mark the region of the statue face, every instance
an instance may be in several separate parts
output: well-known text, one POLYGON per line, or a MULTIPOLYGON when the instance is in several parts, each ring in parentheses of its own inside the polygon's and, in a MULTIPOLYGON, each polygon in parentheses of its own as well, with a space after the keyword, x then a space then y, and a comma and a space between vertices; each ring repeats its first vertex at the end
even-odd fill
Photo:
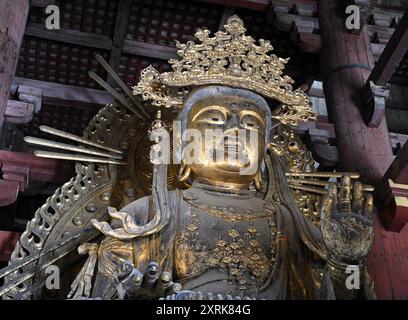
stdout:
MULTIPOLYGON (((210 180, 244 184, 252 181, 257 174, 265 153, 265 132, 266 128, 264 111, 251 100, 235 96, 213 96, 200 101, 193 105, 188 115, 187 129, 196 129, 196 132, 200 132, 202 138, 199 158, 189 165, 194 179, 198 177, 205 178, 210 180)), ((191 151, 186 148, 185 152, 191 151)))

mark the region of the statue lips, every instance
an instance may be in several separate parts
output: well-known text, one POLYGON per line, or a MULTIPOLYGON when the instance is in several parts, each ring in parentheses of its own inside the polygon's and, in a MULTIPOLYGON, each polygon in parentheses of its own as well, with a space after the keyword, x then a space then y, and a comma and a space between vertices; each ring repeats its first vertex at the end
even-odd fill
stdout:
POLYGON ((239 172, 243 168, 247 167, 250 165, 249 161, 248 150, 245 146, 244 142, 236 137, 233 136, 234 140, 225 138, 221 143, 212 150, 212 154, 215 164, 215 165, 222 166, 222 170, 233 172, 239 172), (217 158, 217 153, 218 155, 220 151, 224 153, 217 158))

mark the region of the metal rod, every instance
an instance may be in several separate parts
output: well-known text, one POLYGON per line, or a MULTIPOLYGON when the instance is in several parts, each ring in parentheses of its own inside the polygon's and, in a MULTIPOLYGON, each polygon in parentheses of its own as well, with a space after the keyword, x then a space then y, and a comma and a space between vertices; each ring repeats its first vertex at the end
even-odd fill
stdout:
MULTIPOLYGON (((67 244, 72 242, 85 235, 92 233, 86 239, 85 241, 89 241, 95 238, 98 234, 93 227, 88 227, 90 228, 85 229, 79 233, 72 236, 56 244, 44 249, 40 252, 33 255, 28 256, 0 270, 0 278, 4 277, 8 275, 50 253, 62 247, 67 244), (96 234, 92 234, 93 231, 96 234)), ((0 287, 0 297, 6 293, 16 286, 34 276, 37 271, 35 272, 30 272, 27 274, 13 280, 13 281, 2 287, 0 287)), ((68 250, 40 268, 40 271, 44 269, 58 260, 62 258, 77 248, 77 246, 68 250)))
POLYGON ((295 177, 306 177, 327 178, 341 178, 341 177, 346 175, 353 179, 358 179, 360 176, 360 174, 355 172, 302 172, 300 173, 286 173, 285 172, 286 176, 295 177))
POLYGON ((323 195, 328 194, 328 191, 324 189, 309 187, 302 186, 298 186, 293 184, 289 184, 289 187, 293 189, 305 191, 313 193, 321 194, 323 195))
POLYGON ((31 278, 37 273, 42 270, 47 269, 46 268, 70 253, 76 249, 76 247, 75 247, 71 249, 66 251, 57 257, 48 262, 41 266, 42 267, 38 270, 28 272, 19 277, 14 279, 2 287, 0 289, 0 296, 4 295, 5 294, 9 291, 23 282, 31 278))
POLYGON ((43 125, 42 125, 38 128, 43 132, 44 132, 60 137, 85 144, 91 146, 99 148, 105 150, 113 152, 119 154, 123 154, 123 152, 119 150, 113 148, 107 147, 102 145, 88 140, 73 134, 62 131, 58 129, 53 128, 43 125))
POLYGON ((34 145, 54 148, 59 149, 70 151, 78 152, 90 155, 99 156, 110 158, 120 159, 124 158, 122 156, 94 150, 84 148, 63 143, 48 140, 29 136, 25 136, 23 140, 29 144, 34 145))
POLYGON ((145 109, 140 106, 139 103, 133 93, 112 68, 106 60, 100 55, 96 55, 96 59, 109 75, 126 94, 132 101, 141 113, 145 116, 146 120, 151 121, 149 113, 147 113, 145 109))
POLYGON ((108 164, 122 165, 126 165, 126 162, 115 160, 105 159, 94 157, 77 154, 71 154, 54 152, 50 152, 46 151, 37 150, 33 152, 35 156, 45 158, 58 159, 76 161, 90 162, 108 164))
MULTIPOLYGON (((325 187, 330 185, 331 183, 332 182, 325 181, 321 181, 304 179, 300 180, 288 179, 288 182, 291 183, 296 184, 303 184, 319 186, 325 187)), ((374 187, 370 185, 367 185, 363 184, 363 191, 367 191, 370 192, 374 191, 374 187)), ((338 182, 337 185, 340 185, 338 182)))
POLYGON ((0 270, 0 278, 1 278, 19 269, 40 258, 47 254, 56 250, 62 247, 66 244, 71 242, 88 233, 92 231, 97 231, 92 227, 90 227, 77 234, 59 242, 56 244, 44 249, 40 252, 33 255, 28 256, 11 264, 0 270))
POLYGON ((123 95, 119 93, 113 88, 105 81, 101 78, 100 78, 95 72, 91 71, 88 73, 90 77, 109 93, 114 97, 123 105, 132 112, 140 118, 143 119, 145 118, 129 103, 123 95))

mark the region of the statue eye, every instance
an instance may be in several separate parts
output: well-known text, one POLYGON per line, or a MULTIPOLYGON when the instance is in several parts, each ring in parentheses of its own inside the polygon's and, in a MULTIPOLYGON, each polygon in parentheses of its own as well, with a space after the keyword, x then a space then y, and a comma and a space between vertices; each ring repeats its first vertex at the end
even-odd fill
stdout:
POLYGON ((209 106, 202 109, 193 117, 193 122, 201 124, 214 125, 222 125, 226 123, 227 117, 227 111, 224 107, 215 105, 213 106, 209 106))
POLYGON ((251 112, 251 113, 246 112, 242 114, 241 113, 241 118, 240 123, 241 121, 241 125, 244 129, 253 130, 257 130, 261 128, 263 124, 263 123, 259 117, 259 115, 256 115, 251 112))
POLYGON ((241 126, 246 129, 254 130, 258 130, 260 127, 259 121, 257 121, 254 119, 244 119, 249 117, 245 117, 241 122, 241 126))
POLYGON ((205 123, 213 125, 220 125, 225 124, 226 120, 225 116, 223 113, 216 110, 214 110, 206 112, 199 117, 198 122, 203 123, 205 123))
POLYGON ((222 118, 218 116, 212 116, 208 118, 207 117, 207 122, 213 124, 224 124, 225 122, 226 121, 222 118))

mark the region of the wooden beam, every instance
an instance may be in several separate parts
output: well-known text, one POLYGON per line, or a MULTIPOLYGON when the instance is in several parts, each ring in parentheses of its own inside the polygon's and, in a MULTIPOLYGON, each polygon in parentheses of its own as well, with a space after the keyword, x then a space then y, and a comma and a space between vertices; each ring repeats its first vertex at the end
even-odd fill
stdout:
POLYGON ((396 232, 400 232, 408 222, 408 143, 406 143, 401 149, 375 189, 375 194, 376 198, 382 206, 382 210, 380 216, 384 226, 388 230, 396 232))
POLYGON ((390 10, 405 10, 408 8, 408 4, 407 0, 377 0, 375 5, 378 9, 379 8, 390 10))
POLYGON ((35 23, 28 23, 25 31, 25 35, 34 37, 72 44, 77 45, 88 47, 96 48, 100 49, 111 50, 112 46, 112 41, 109 37, 92 33, 81 32, 76 30, 61 29, 57 30, 50 30, 46 29, 44 25, 35 23))
POLYGON ((408 49, 408 9, 404 14, 398 25, 398 26, 392 35, 374 68, 371 73, 369 79, 379 85, 385 85, 389 80, 394 73, 395 69, 399 64, 408 49))
MULTIPOLYGON (((117 71, 119 67, 124 43, 126 37, 129 18, 130 12, 131 0, 120 0, 118 6, 114 31, 113 40, 110 57, 109 64, 113 69, 113 70, 117 71)), ((109 77, 107 81, 111 85, 115 82, 109 77)))
POLYGON ((30 0, 30 6, 37 7, 47 7, 47 6, 55 4, 55 0, 30 0))
POLYGON ((177 48, 138 41, 126 39, 122 39, 124 33, 117 33, 117 38, 112 41, 110 38, 92 33, 86 33, 73 30, 62 29, 58 30, 47 30, 44 26, 37 24, 29 24, 26 29, 26 35, 35 37, 45 39, 67 43, 89 47, 113 51, 110 62, 113 67, 118 66, 121 52, 123 53, 165 60, 177 57, 177 48), (123 50, 121 46, 123 40, 123 50))
POLYGON ((113 100, 110 94, 102 90, 91 89, 73 86, 54 83, 30 79, 15 77, 12 86, 11 92, 16 92, 19 86, 27 86, 42 89, 43 93, 43 103, 52 105, 72 107, 80 107, 84 108, 91 107, 99 107, 111 103, 113 100))
POLYGON ((63 183, 73 176, 74 172, 74 164, 69 161, 40 158, 28 153, 15 152, 0 150, 0 164, 2 164, 3 178, 5 180, 12 180, 7 178, 13 174, 19 173, 25 171, 28 167, 28 180, 32 180, 56 183, 63 183))
POLYGON ((408 184, 408 143, 407 142, 399 152, 390 166, 384 176, 385 179, 392 179, 395 183, 404 184, 408 184))
POLYGON ((123 52, 128 54, 149 57, 158 59, 167 60, 171 58, 177 58, 177 48, 165 46, 139 41, 130 40, 126 39, 124 42, 123 52))
POLYGON ((385 112, 386 100, 389 94, 389 88, 387 85, 395 70, 401 61, 408 49, 408 11, 407 9, 396 29, 382 52, 380 57, 372 71, 363 89, 361 95, 366 108, 361 111, 367 125, 371 127, 378 127, 384 118, 385 112))
POLYGON ((307 52, 314 53, 318 53, 320 50, 322 45, 321 43, 321 39, 320 35, 312 33, 302 32, 301 31, 298 35, 297 43, 298 43, 299 48, 307 52))
POLYGON ((13 204, 17 199, 19 191, 19 182, 13 181, 8 181, 0 179, 0 206, 7 206, 13 204))
POLYGON ((218 4, 233 7, 243 8, 248 9, 260 11, 267 11, 267 10, 269 6, 269 0, 200 0, 204 2, 205 2, 218 4))
POLYGON ((29 103, 23 102, 21 101, 9 100, 6 108, 5 115, 5 122, 17 124, 23 124, 28 123, 33 119, 34 111, 34 105, 29 103))
POLYGON ((5 150, 0 150, 0 167, 2 172, 2 176, 0 180, 0 206, 5 206, 13 203, 17 200, 18 194, 26 189, 30 180, 57 183, 63 183, 73 176, 74 172, 74 165, 68 161, 39 158, 33 155, 25 153, 4 151, 5 150))
POLYGON ((0 261, 5 262, 9 261, 11 257, 11 255, 15 247, 15 246, 19 239, 21 234, 16 232, 6 231, 0 231, 0 261))

